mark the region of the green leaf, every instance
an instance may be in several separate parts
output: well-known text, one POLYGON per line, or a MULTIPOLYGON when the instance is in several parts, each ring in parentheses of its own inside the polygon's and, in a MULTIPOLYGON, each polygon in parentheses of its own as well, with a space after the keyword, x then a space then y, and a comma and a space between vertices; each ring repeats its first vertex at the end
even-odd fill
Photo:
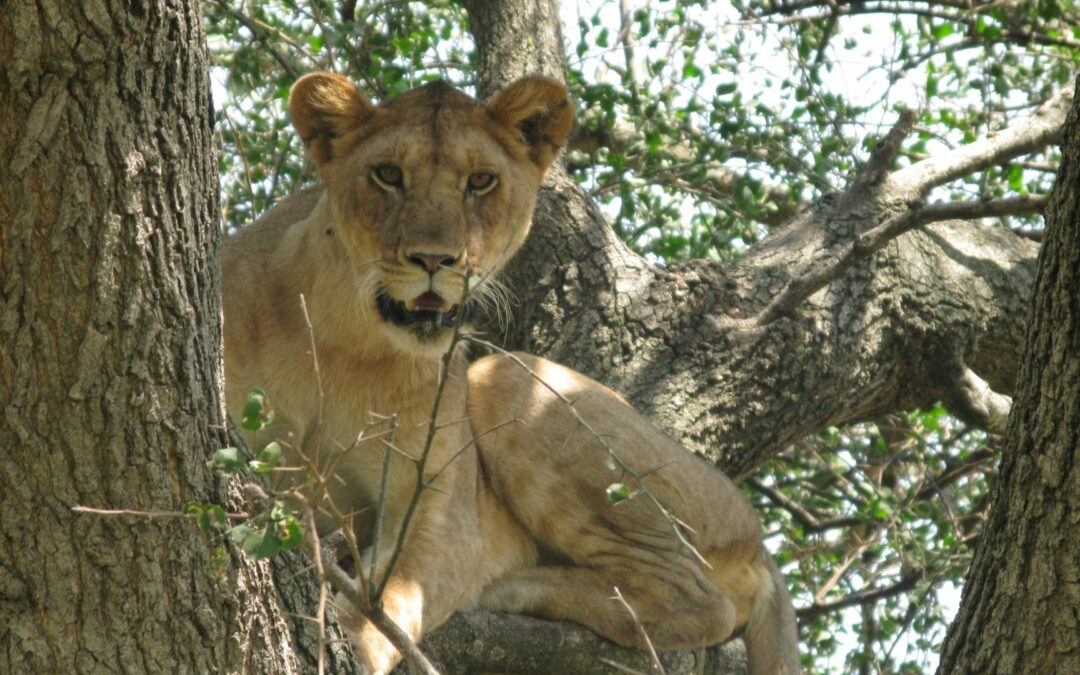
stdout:
POLYGON ((216 530, 223 530, 227 524, 227 516, 223 508, 215 504, 203 504, 190 502, 184 505, 184 512, 195 517, 197 525, 204 535, 209 536, 216 530))
POLYGON ((607 497, 610 503, 617 504, 630 498, 631 494, 630 488, 626 485, 622 483, 611 483, 606 489, 607 497))
POLYGON ((275 441, 268 444, 259 455, 258 459, 249 462, 249 467, 254 471, 258 473, 265 474, 270 473, 278 464, 282 455, 282 449, 279 443, 275 441))
POLYGON ((273 412, 269 405, 266 393, 262 389, 254 388, 248 391, 241 417, 241 427, 253 431, 257 431, 268 425, 273 420, 273 412))
POLYGON ((1009 166, 1008 175, 1008 183, 1011 190, 1020 191, 1023 187, 1023 180, 1024 170, 1022 166, 1018 164, 1013 164, 1009 166))
POLYGON ((933 28, 933 37, 938 40, 946 38, 954 32, 954 26, 950 23, 944 23, 933 28))
POLYGON ((242 524, 230 529, 229 534, 233 541, 238 544, 245 553, 254 559, 262 559, 271 557, 279 551, 281 546, 274 527, 269 527, 257 529, 246 524, 242 524))
POLYGON ((278 524, 278 531, 279 545, 281 550, 289 550, 299 545, 302 540, 302 531, 298 523, 294 518, 290 517, 289 521, 284 521, 278 524))
POLYGON ((227 475, 232 475, 242 470, 247 465, 240 455, 239 449, 234 447, 228 447, 219 450, 215 453, 211 461, 212 470, 219 473, 227 475))

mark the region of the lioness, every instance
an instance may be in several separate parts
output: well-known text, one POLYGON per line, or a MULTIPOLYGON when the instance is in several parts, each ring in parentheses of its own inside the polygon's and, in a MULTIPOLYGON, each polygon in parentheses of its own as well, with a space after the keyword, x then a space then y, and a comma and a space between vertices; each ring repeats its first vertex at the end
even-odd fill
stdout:
MULTIPOLYGON (((376 578, 386 569, 417 477, 413 460, 425 446, 442 356, 449 346, 467 278, 482 279, 472 296, 490 293, 490 278, 521 245, 529 230, 534 204, 546 170, 571 131, 573 112, 563 85, 533 76, 514 82, 483 104, 441 83, 429 84, 375 107, 344 77, 317 72, 296 82, 288 104, 293 122, 325 184, 298 192, 225 243, 221 257, 224 293, 226 381, 230 408, 237 410, 248 387, 265 388, 278 413, 271 432, 291 443, 294 465, 299 453, 337 468, 328 482, 333 510, 352 515, 361 545, 371 546, 387 442, 392 440, 376 578), (314 369, 309 345, 313 335, 320 368, 314 369), (310 332, 298 298, 303 293, 310 317, 310 332)), ((743 627, 753 673, 789 673, 798 671, 794 614, 781 578, 760 543, 760 525, 749 504, 727 478, 652 427, 613 392, 584 376, 534 356, 487 356, 469 366, 460 348, 450 360, 425 478, 433 487, 424 492, 387 586, 383 606, 388 615, 417 640, 456 610, 477 607, 576 621, 620 644, 643 647, 642 629, 659 650, 721 642, 743 627), (611 505, 604 488, 621 477, 608 466, 605 442, 630 469, 648 474, 643 484, 681 523, 682 533, 708 563, 697 560, 655 503, 642 496, 611 505), (637 613, 639 626, 613 595, 615 586, 637 613)), ((359 659, 369 672, 386 673, 401 657, 373 626, 360 618, 350 627, 359 659)))

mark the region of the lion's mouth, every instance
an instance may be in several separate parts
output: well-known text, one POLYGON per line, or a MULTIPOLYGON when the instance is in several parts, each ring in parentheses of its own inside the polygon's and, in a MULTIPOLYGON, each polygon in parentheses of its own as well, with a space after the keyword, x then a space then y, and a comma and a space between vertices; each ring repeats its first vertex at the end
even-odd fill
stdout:
POLYGON ((460 312, 464 314, 461 318, 467 321, 471 313, 469 304, 462 308, 457 305, 448 305, 437 295, 430 290, 412 301, 412 310, 404 302, 393 299, 384 288, 380 288, 376 295, 376 302, 378 310, 383 319, 397 326, 417 328, 424 332, 429 332, 439 328, 451 328, 457 324, 460 312))

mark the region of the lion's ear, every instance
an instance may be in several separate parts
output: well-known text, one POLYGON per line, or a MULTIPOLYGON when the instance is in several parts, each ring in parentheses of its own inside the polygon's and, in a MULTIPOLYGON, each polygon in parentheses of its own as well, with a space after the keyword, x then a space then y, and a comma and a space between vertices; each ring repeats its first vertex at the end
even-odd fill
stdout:
POLYGON ((566 141, 572 129, 574 114, 567 89, 556 80, 539 76, 531 76, 517 80, 494 95, 487 105, 489 113, 496 121, 519 130, 529 149, 530 158, 544 171, 549 166, 558 151, 566 141))
POLYGON ((308 150, 313 161, 320 167, 332 158, 331 140, 361 124, 373 114, 375 109, 368 99, 345 77, 331 73, 319 72, 306 75, 293 84, 289 97, 289 110, 293 125, 308 150))

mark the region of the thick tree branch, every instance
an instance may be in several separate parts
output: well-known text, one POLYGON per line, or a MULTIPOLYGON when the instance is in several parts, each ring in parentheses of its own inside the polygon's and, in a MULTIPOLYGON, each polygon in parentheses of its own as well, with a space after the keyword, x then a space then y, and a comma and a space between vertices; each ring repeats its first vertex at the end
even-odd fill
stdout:
POLYGON ((476 40, 477 92, 480 99, 485 99, 517 78, 529 74, 540 74, 564 81, 566 68, 557 1, 553 0, 531 0, 527 2, 510 2, 503 0, 461 0, 468 13, 472 34, 476 40))
POLYGON ((1023 672, 1080 672, 1080 642, 1076 629, 1076 561, 1080 556, 1080 547, 1074 533, 1080 510, 1080 397, 1075 383, 1080 367, 1080 313, 1076 312, 1080 276, 1080 106, 1074 103, 1063 134, 1062 163, 1047 213, 1046 239, 1040 254, 1037 279, 1030 309, 1021 316, 1028 325, 1023 363, 1019 372, 1016 398, 1005 437, 999 474, 992 493, 992 505, 977 544, 958 612, 943 645, 938 673, 1001 674, 1023 672))
MULTIPOLYGON (((507 344, 551 357, 613 385, 673 435, 719 462, 736 475, 806 434, 832 424, 842 424, 934 402, 941 392, 927 340, 951 346, 999 393, 1011 391, 1023 330, 1020 320, 1032 279, 1035 245, 1000 229, 936 219, 949 217, 1026 212, 1039 208, 1038 199, 907 207, 918 195, 899 189, 890 177, 869 193, 857 188, 827 197, 763 241, 736 263, 721 267, 699 261, 657 270, 627 250, 611 233, 588 197, 557 175, 541 197, 532 234, 521 255, 510 265, 507 278, 521 301, 507 344), (757 316, 794 281, 808 274, 825 276, 829 289, 793 305, 785 322, 775 321, 785 303, 779 300, 751 332, 738 315, 757 316), (843 273, 819 271, 819 261, 839 258, 843 273), (808 400, 795 395, 809 387, 816 393, 808 400)), ((822 287, 803 281, 799 297, 822 287)))
MULTIPOLYGON (((957 355, 995 391, 1011 393, 1023 337, 1023 315, 1031 287, 1037 246, 1004 230, 961 221, 937 219, 1032 211, 1037 200, 914 207, 931 187, 987 165, 998 164, 1048 144, 1057 135, 1061 118, 1052 104, 1040 115, 944 158, 931 158, 885 177, 873 186, 863 183, 819 201, 732 263, 721 265, 699 261, 659 269, 632 253, 615 237, 588 196, 556 170, 542 192, 527 245, 507 269, 505 280, 519 299, 511 327, 490 333, 503 337, 503 345, 547 356, 611 385, 664 429, 735 476, 749 472, 770 456, 816 430, 934 403, 942 395, 939 354, 957 355), (748 331, 738 317, 757 317, 793 283, 839 257, 823 286, 806 283, 782 321, 769 320, 748 331)), ((537 3, 466 2, 481 55, 521 49, 522 22, 499 24, 496 17, 516 4, 535 17, 537 3)), ((519 58, 503 61, 485 57, 477 62, 481 94, 536 68, 519 58)), ((542 50, 560 50, 556 31, 544 29, 527 35, 542 50)), ((552 650, 564 636, 537 631, 539 653, 552 650)), ((457 655, 476 638, 467 632, 456 636, 449 651, 457 655)), ((520 617, 505 617, 481 629, 492 636, 520 617)), ((477 616, 472 614, 452 620, 447 630, 477 616)))
POLYGON ((944 371, 952 374, 951 382, 944 385, 943 402, 951 412, 969 424, 999 435, 1004 434, 1007 421, 1012 404, 1012 398, 993 391, 989 384, 960 361, 944 371))
POLYGON ((888 134, 875 145, 867 162, 859 172, 854 181, 854 185, 867 186, 876 185, 882 182, 888 175, 892 165, 900 151, 903 141, 910 133, 917 118, 915 111, 907 108, 900 111, 899 118, 888 134))
POLYGON ((979 170, 1005 163, 1012 159, 1041 149, 1060 140, 1061 128, 1073 96, 1073 86, 1064 89, 1036 110, 1030 118, 988 137, 945 153, 937 154, 893 174, 890 179, 898 189, 921 196, 932 188, 979 170))
MULTIPOLYGON (((651 657, 645 652, 618 646, 573 623, 548 621, 524 616, 476 611, 455 614, 449 621, 424 639, 420 646, 444 674, 471 672, 512 673, 519 675, 617 675, 632 670, 645 673, 653 672, 651 657)), ((668 675, 740 675, 745 672, 745 651, 739 641, 702 650, 683 650, 660 653, 659 659, 668 675)))
POLYGON ((876 227, 859 234, 846 247, 817 264, 814 269, 795 280, 757 315, 751 319, 732 322, 744 329, 757 329, 789 314, 811 295, 837 279, 859 262, 882 248, 893 239, 915 228, 934 222, 957 219, 970 219, 992 216, 1021 215, 1040 212, 1046 203, 1045 196, 1027 196, 1023 197, 977 202, 959 202, 937 203, 926 206, 915 204, 909 210, 890 218, 876 227))

